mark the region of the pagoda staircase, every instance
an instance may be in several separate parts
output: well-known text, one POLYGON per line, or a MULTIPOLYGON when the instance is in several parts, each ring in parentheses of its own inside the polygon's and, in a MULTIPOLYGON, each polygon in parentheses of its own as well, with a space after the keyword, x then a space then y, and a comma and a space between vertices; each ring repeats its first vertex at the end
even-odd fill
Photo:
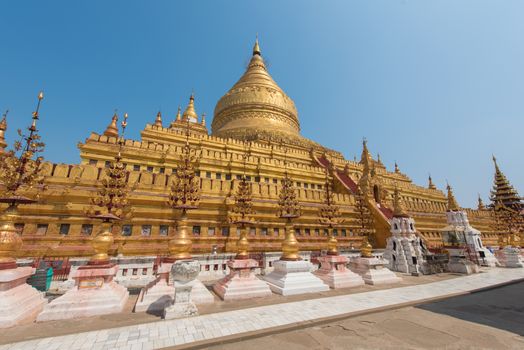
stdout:
MULTIPOLYGON (((393 211, 383 204, 377 202, 372 198, 368 198, 367 204, 375 222, 375 248, 385 248, 387 239, 390 235, 391 226, 390 221, 393 216, 393 211)), ((335 167, 331 167, 331 162, 323 156, 319 157, 311 155, 320 167, 333 169, 333 176, 336 181, 351 194, 356 195, 358 191, 358 186, 349 175, 335 167)))

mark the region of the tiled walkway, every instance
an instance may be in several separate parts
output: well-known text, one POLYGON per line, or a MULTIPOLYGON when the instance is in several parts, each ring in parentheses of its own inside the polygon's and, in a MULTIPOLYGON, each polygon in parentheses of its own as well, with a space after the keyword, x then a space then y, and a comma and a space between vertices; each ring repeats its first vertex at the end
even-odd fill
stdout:
POLYGON ((156 322, 138 325, 39 339, 0 346, 0 350, 13 349, 40 349, 45 350, 66 349, 154 349, 178 345, 188 345, 194 342, 255 331, 261 331, 275 327, 286 326, 322 318, 332 317, 413 302, 471 291, 505 283, 524 279, 524 269, 503 269, 495 268, 483 273, 420 285, 367 292, 363 293, 330 297, 251 308, 205 315, 191 318, 156 322))

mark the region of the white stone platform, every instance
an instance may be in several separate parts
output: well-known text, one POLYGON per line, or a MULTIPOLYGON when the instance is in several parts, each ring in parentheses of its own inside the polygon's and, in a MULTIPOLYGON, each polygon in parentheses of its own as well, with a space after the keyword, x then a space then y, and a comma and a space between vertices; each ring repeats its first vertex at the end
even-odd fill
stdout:
POLYGON ((269 287, 273 292, 284 296, 325 291, 329 290, 329 286, 323 283, 323 281, 311 273, 312 265, 310 262, 302 260, 296 261, 286 261, 278 260, 273 263, 274 271, 264 277, 269 287))
POLYGON ((354 294, 320 298, 302 301, 263 306, 198 316, 186 319, 168 320, 123 327, 86 332, 54 337, 44 338, 4 345, 0 345, 0 350, 27 350, 32 349, 41 350, 64 349, 128 349, 138 346, 142 349, 156 349, 180 345, 195 345, 199 341, 214 341, 226 336, 244 335, 248 332, 260 332, 284 326, 292 326, 324 318, 344 316, 409 303, 418 303, 428 300, 448 297, 502 284, 515 282, 524 280, 524 269, 512 269, 494 268, 482 273, 425 284, 354 294))
MULTIPOLYGON (((172 263, 162 263, 158 271, 160 278, 155 281, 152 281, 151 284, 141 290, 136 304, 135 304, 134 312, 163 313, 165 307, 172 304, 175 291, 172 280, 171 271, 172 263), (167 281, 168 277, 170 282, 167 281)), ((191 292, 191 299, 196 304, 209 304, 215 301, 213 294, 209 291, 201 281, 197 279, 194 283, 191 292)))
POLYGON ((321 267, 314 274, 321 279, 331 288, 333 289, 354 287, 364 285, 364 281, 361 276, 346 268, 346 264, 348 263, 348 258, 340 255, 328 255, 317 258, 321 264, 321 267))
POLYGON ((378 258, 374 257, 370 258, 359 257, 351 260, 350 266, 352 271, 360 275, 366 284, 374 285, 389 284, 397 283, 403 280, 393 272, 387 268, 388 261, 382 258, 378 258))
POLYGON ((116 274, 118 269, 118 265, 102 265, 104 266, 82 269, 78 269, 73 277, 76 282, 75 287, 45 306, 43 311, 37 317, 37 322, 44 321, 78 318, 122 312, 129 297, 129 293, 127 288, 117 284, 113 279, 116 274))
POLYGON ((272 293, 268 285, 263 281, 257 278, 254 271, 258 266, 258 261, 251 259, 235 259, 227 262, 230 271, 229 275, 217 282, 213 287, 214 291, 224 300, 237 300, 271 296, 272 293))
POLYGON ((33 273, 32 267, 19 267, 17 268, 0 270, 0 328, 6 328, 25 323, 33 322, 42 310, 47 301, 40 292, 26 283, 26 281, 33 273))

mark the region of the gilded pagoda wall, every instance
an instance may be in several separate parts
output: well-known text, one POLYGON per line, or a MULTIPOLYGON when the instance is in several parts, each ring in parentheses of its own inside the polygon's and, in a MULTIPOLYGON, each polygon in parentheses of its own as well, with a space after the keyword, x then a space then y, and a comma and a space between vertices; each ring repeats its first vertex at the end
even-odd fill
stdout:
MULTIPOLYGON (((116 138, 93 134, 80 147, 82 163, 77 165, 44 163, 45 189, 40 195, 39 203, 29 206, 19 206, 24 226, 22 232, 24 243, 20 256, 85 256, 91 254, 89 241, 99 228, 99 222, 86 216, 88 210, 97 209, 89 203, 98 188, 98 183, 105 175, 104 168, 117 152, 116 138)), ((122 155, 129 174, 127 181, 131 189, 130 198, 131 207, 124 220, 112 228, 116 237, 113 252, 126 255, 167 254, 167 242, 172 234, 178 214, 166 205, 172 173, 186 137, 179 131, 148 125, 142 133, 142 141, 126 140, 122 155)), ((326 249, 324 227, 318 223, 318 209, 323 199, 323 188, 326 171, 313 160, 313 151, 299 148, 253 142, 249 150, 251 155, 246 163, 246 174, 251 180, 257 224, 251 229, 249 239, 253 251, 278 251, 284 232, 284 222, 275 216, 280 182, 286 168, 296 183, 299 199, 303 208, 302 215, 296 222, 297 236, 303 250, 315 250, 326 249)), ((189 212, 189 222, 195 227, 194 252, 210 253, 215 245, 219 251, 232 251, 237 237, 237 228, 228 222, 228 213, 233 204, 233 195, 238 184, 237 177, 244 172, 242 155, 246 152, 245 142, 192 133, 190 137, 191 146, 200 155, 197 167, 200 171, 202 198, 200 208, 189 212)), ((387 172, 384 167, 377 167, 377 176, 384 191, 392 194, 395 185, 400 188, 406 207, 416 220, 418 229, 430 246, 439 246, 441 242, 439 230, 446 225, 445 212, 446 197, 440 190, 431 190, 412 184, 408 177, 400 173, 387 172)), ((344 223, 337 231, 340 248, 358 247, 361 239, 355 235, 359 226, 353 193, 339 187, 334 196, 340 207, 344 223)), ((345 160, 338 152, 328 151, 336 168, 344 169, 356 183, 362 174, 362 164, 345 160)), ((486 212, 468 211, 472 225, 482 231, 488 231, 490 219, 486 212)), ((390 197, 382 199, 384 204, 391 205, 390 197)))

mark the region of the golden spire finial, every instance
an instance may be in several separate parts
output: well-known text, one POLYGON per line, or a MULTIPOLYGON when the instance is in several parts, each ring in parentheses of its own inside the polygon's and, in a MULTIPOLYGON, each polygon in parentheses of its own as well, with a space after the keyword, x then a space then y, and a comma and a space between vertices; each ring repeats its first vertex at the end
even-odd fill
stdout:
POLYGON ((7 115, 9 111, 7 109, 4 114, 2 116, 2 120, 0 122, 0 130, 4 130, 3 131, 7 130, 7 120, 6 122, 7 115))
POLYGON ((368 168, 369 167, 371 162, 372 157, 371 156, 368 149, 367 144, 367 139, 365 138, 363 138, 363 143, 362 141, 363 147, 363 148, 361 156, 361 161, 360 161, 366 168, 366 163, 368 168))
POLYGON ((177 110, 176 120, 179 121, 181 120, 181 108, 182 107, 178 106, 178 112, 177 110))
POLYGON ((496 171, 498 172, 500 171, 498 165, 496 157, 493 155, 492 154, 492 159, 494 163, 496 171))
POLYGON ((428 180, 428 189, 436 189, 436 187, 432 181, 432 178, 430 174, 429 173, 428 180))
POLYGON ((6 110, 6 111, 3 115, 3 117, 1 121, 0 122, 0 154, 2 154, 7 146, 7 143, 5 139, 5 132, 7 129, 7 124, 6 117, 7 119, 8 110, 6 110))
POLYGON ((182 120, 187 121, 187 120, 196 121, 198 120, 198 116, 195 110, 194 103, 194 93, 191 93, 190 100, 189 98, 189 103, 186 108, 186 109, 182 115, 182 120))
POLYGON ((476 209, 480 210, 484 210, 486 209, 479 192, 478 197, 478 208, 476 209))
POLYGON ((377 163, 380 165, 382 165, 381 158, 379 153, 377 153, 377 163))
POLYGON ((453 193, 452 188, 448 182, 447 187, 447 197, 448 201, 447 208, 448 206, 448 211, 458 211, 460 210, 460 206, 459 206, 453 193))
POLYGON ((118 116, 116 110, 113 116, 110 124, 109 124, 104 132, 104 135, 110 137, 118 137, 118 128, 117 124, 118 120, 118 116))
POLYGON ((395 185, 393 200, 393 208, 394 206, 393 212, 393 216, 396 217, 407 217, 409 216, 406 212, 403 205, 402 200, 400 196, 400 193, 397 186, 395 185))
POLYGON ((162 116, 160 111, 158 111, 154 124, 155 126, 159 127, 163 127, 162 122, 162 116))
MULTIPOLYGON (((333 234, 333 227, 343 222, 340 211, 339 206, 335 202, 335 200, 332 185, 332 179, 330 175, 329 167, 325 167, 325 172, 324 201, 319 211, 319 221, 320 223, 328 226, 329 235, 328 244, 328 255, 338 255, 338 251, 337 246, 338 243, 336 238, 333 234)), ((331 160, 330 163, 331 166, 331 160)))
POLYGON ((202 113, 201 125, 204 126, 206 126, 206 118, 205 120, 206 114, 204 113, 202 113))
POLYGON ((253 55, 257 55, 261 56, 261 52, 259 44, 258 35, 257 33, 255 43, 253 49, 253 55))
POLYGON ((396 173, 400 173, 400 171, 397 163, 395 160, 394 168, 394 172, 396 173))

